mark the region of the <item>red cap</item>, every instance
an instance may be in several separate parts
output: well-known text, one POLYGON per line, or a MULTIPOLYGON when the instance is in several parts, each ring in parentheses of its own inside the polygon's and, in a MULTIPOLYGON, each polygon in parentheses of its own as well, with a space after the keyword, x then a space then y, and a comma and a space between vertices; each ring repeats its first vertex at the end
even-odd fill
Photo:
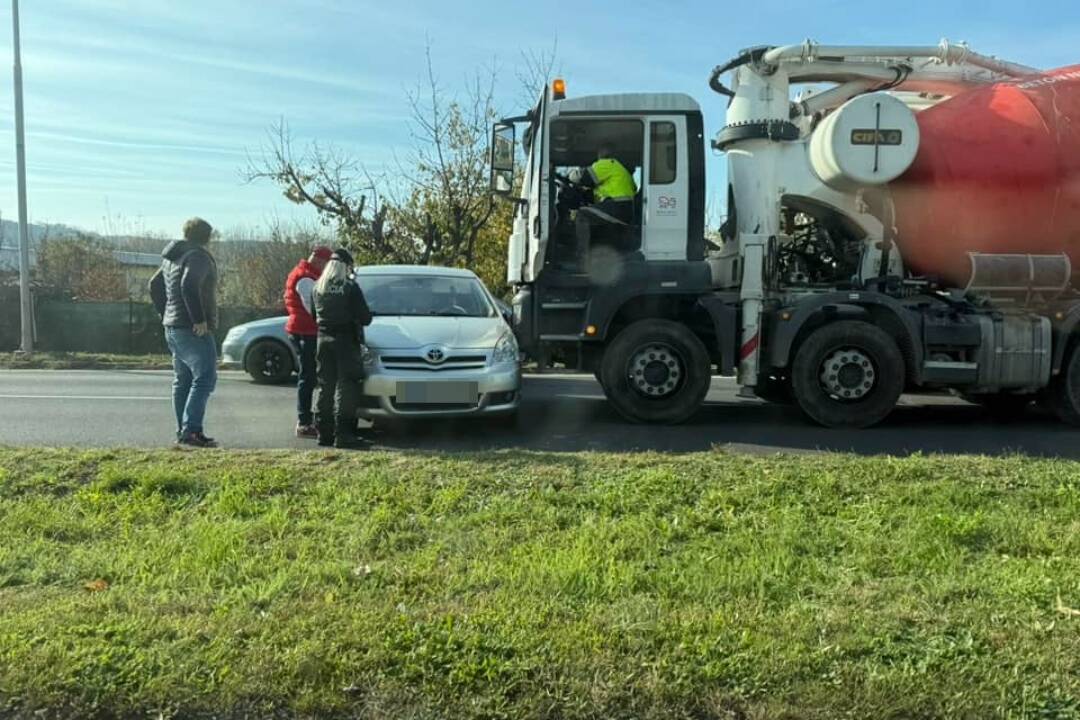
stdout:
POLYGON ((331 259, 333 252, 329 247, 323 246, 319 246, 314 248, 311 254, 311 257, 322 262, 327 262, 331 259))

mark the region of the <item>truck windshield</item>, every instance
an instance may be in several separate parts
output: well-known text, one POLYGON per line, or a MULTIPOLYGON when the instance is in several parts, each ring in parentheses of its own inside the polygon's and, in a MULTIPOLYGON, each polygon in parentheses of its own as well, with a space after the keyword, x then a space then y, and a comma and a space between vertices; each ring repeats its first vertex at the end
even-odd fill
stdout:
POLYGON ((434 316, 457 317, 494 317, 495 310, 485 289, 477 279, 441 276, 389 275, 360 275, 358 281, 372 314, 378 316, 434 316))

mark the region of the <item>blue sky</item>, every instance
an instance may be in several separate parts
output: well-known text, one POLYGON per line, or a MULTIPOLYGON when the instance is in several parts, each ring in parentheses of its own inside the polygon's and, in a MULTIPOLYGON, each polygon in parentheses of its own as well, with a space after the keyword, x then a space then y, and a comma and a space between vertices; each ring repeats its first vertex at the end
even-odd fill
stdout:
MULTIPOLYGON (((157 232, 173 236, 185 217, 199 213, 221 228, 260 226, 279 218, 311 219, 311 211, 292 206, 269 184, 245 185, 240 177, 248 153, 258 151, 272 122, 285 117, 298 141, 314 139, 338 145, 378 171, 409 144, 407 92, 423 72, 425 39, 430 37, 441 83, 453 90, 478 66, 495 63, 501 70, 500 104, 511 113, 519 96, 515 73, 521 51, 546 49, 558 37, 560 64, 572 94, 632 91, 678 91, 692 94, 704 105, 709 136, 722 126, 724 102, 705 87, 709 70, 744 46, 801 42, 933 44, 943 37, 969 41, 977 50, 1045 68, 1080 63, 1080 2, 961 2, 861 3, 835 1, 739 3, 693 0, 598 2, 490 0, 368 2, 361 0, 21 0, 31 219, 36 222, 63 222, 102 232, 157 232)), ((13 125, 12 121, 10 3, 0 1, 0 177, 0 211, 6 220, 16 217, 13 125)), ((711 203, 719 204, 722 161, 710 160, 711 203)))

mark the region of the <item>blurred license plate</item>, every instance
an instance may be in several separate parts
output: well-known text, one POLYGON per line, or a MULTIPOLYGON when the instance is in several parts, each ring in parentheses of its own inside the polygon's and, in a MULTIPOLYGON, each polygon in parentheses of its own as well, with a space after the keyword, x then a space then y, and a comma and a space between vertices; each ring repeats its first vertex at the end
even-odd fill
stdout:
POLYGON ((398 382, 397 387, 397 399, 398 403, 413 404, 476 404, 478 399, 478 383, 474 382, 398 382))

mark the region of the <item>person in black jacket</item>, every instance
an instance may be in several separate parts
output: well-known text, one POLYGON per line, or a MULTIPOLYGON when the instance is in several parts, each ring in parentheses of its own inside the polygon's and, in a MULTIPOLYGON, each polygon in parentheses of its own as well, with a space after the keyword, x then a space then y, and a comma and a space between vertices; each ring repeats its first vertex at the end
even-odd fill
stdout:
POLYGON ((177 423, 177 444, 184 447, 205 448, 217 447, 217 442, 204 434, 204 417, 209 398, 217 384, 217 348, 213 333, 217 326, 217 265, 207 248, 213 229, 204 219, 193 218, 183 225, 184 240, 171 242, 163 252, 163 265, 150 281, 151 297, 164 325, 166 341, 174 360, 173 402, 177 423))
POLYGON ((318 327, 317 350, 317 377, 318 381, 317 424, 319 446, 358 449, 364 446, 356 434, 356 408, 363 378, 363 358, 364 327, 371 323, 372 316, 360 287, 353 277, 354 260, 346 249, 338 249, 333 254, 315 287, 313 313, 318 327))

